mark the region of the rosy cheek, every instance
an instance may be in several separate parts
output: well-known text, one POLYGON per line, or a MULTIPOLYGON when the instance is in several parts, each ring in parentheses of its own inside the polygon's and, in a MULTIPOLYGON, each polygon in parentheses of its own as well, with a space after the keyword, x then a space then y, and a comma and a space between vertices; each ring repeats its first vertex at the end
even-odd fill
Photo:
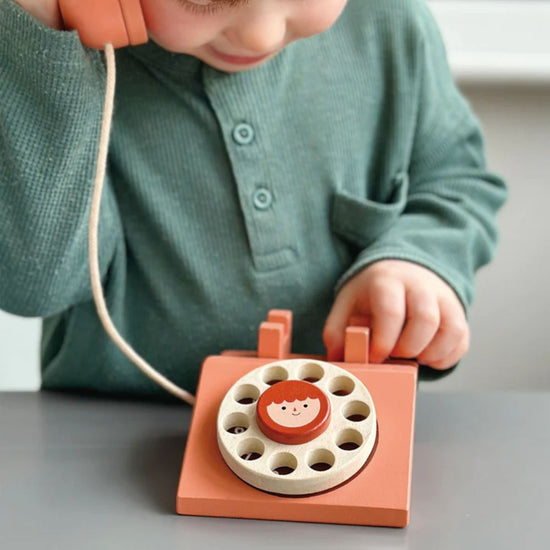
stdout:
POLYGON ((200 42, 205 32, 202 27, 197 25, 194 16, 184 10, 173 0, 164 0, 160 1, 150 0, 142 0, 142 8, 149 35, 162 45, 168 49, 186 49, 192 47, 198 42, 200 42))
POLYGON ((267 412, 269 417, 276 423, 279 424, 283 423, 285 417, 284 412, 285 411, 282 411, 280 406, 270 405, 267 408, 267 412))
POLYGON ((146 25, 149 31, 156 34, 160 29, 161 31, 163 26, 162 24, 166 17, 162 4, 156 8, 154 0, 141 0, 142 11, 143 13, 146 25))
POLYGON ((312 400, 308 405, 307 413, 308 417, 312 419, 317 416, 320 410, 320 405, 319 400, 312 400))

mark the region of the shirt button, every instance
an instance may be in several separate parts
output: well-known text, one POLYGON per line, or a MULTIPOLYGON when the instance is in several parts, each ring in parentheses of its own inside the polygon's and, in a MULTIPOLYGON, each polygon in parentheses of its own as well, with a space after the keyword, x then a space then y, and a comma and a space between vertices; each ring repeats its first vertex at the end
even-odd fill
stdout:
POLYGON ((273 197, 271 192, 265 188, 257 188, 253 195, 253 203, 255 208, 259 210, 267 210, 271 205, 273 201, 273 197))
POLYGON ((254 137, 254 131, 251 125, 245 123, 241 123, 236 125, 233 131, 232 135, 235 142, 240 145, 248 145, 253 141, 254 137))

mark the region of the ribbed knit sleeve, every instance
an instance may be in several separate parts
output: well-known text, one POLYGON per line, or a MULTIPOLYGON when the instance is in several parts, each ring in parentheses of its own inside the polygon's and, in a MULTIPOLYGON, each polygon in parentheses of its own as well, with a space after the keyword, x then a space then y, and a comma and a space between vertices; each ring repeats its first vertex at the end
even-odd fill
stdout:
MULTIPOLYGON (((91 196, 105 84, 105 73, 100 52, 89 50, 81 45, 75 32, 58 31, 45 27, 11 0, 0 0, 0 308, 16 314, 28 316, 46 316, 62 310, 90 296, 87 255, 88 212, 91 196)), ((121 233, 120 224, 111 190, 106 186, 103 198, 100 232, 101 270, 105 274, 118 237, 121 233)))
POLYGON ((370 264, 383 259, 402 259, 425 266, 443 278, 455 291, 466 309, 474 296, 474 272, 491 259, 496 245, 497 233, 494 216, 506 198, 505 182, 486 170, 483 144, 478 121, 453 83, 440 34, 430 13, 424 2, 415 2, 415 17, 408 22, 408 52, 412 51, 410 95, 418 107, 409 164, 395 180, 394 208, 402 211, 392 226, 375 241, 361 251, 354 263, 338 281, 337 290, 354 275, 370 264))

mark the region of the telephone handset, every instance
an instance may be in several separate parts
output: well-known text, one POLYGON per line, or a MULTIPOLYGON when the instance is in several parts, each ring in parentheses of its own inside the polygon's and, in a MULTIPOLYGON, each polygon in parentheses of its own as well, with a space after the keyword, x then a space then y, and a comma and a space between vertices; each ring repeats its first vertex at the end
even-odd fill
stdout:
POLYGON ((271 363, 253 370, 238 380, 227 393, 220 406, 217 422, 218 445, 225 462, 236 475, 250 485, 269 492, 287 495, 306 495, 328 490, 350 479, 364 466, 374 448, 377 428, 375 408, 371 396, 363 383, 351 373, 333 364, 312 359, 290 359, 271 363))
POLYGON ((130 45, 137 45, 147 42, 148 38, 140 1, 139 0, 58 0, 60 10, 66 28, 70 30, 74 29, 78 31, 81 42, 88 47, 96 49, 103 49, 106 43, 111 43, 115 49, 130 45))

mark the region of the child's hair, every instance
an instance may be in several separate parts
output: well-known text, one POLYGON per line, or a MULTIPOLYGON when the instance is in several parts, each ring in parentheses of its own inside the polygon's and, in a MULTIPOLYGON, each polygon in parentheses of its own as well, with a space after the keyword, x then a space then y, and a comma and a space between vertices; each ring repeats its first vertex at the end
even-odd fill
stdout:
POLYGON ((280 382, 274 385, 265 392, 270 396, 264 403, 267 406, 274 403, 278 404, 284 401, 288 403, 298 400, 302 401, 308 398, 315 399, 319 399, 323 401, 324 395, 322 391, 315 385, 307 382, 299 383, 299 381, 293 381, 293 383, 286 384, 280 382))

